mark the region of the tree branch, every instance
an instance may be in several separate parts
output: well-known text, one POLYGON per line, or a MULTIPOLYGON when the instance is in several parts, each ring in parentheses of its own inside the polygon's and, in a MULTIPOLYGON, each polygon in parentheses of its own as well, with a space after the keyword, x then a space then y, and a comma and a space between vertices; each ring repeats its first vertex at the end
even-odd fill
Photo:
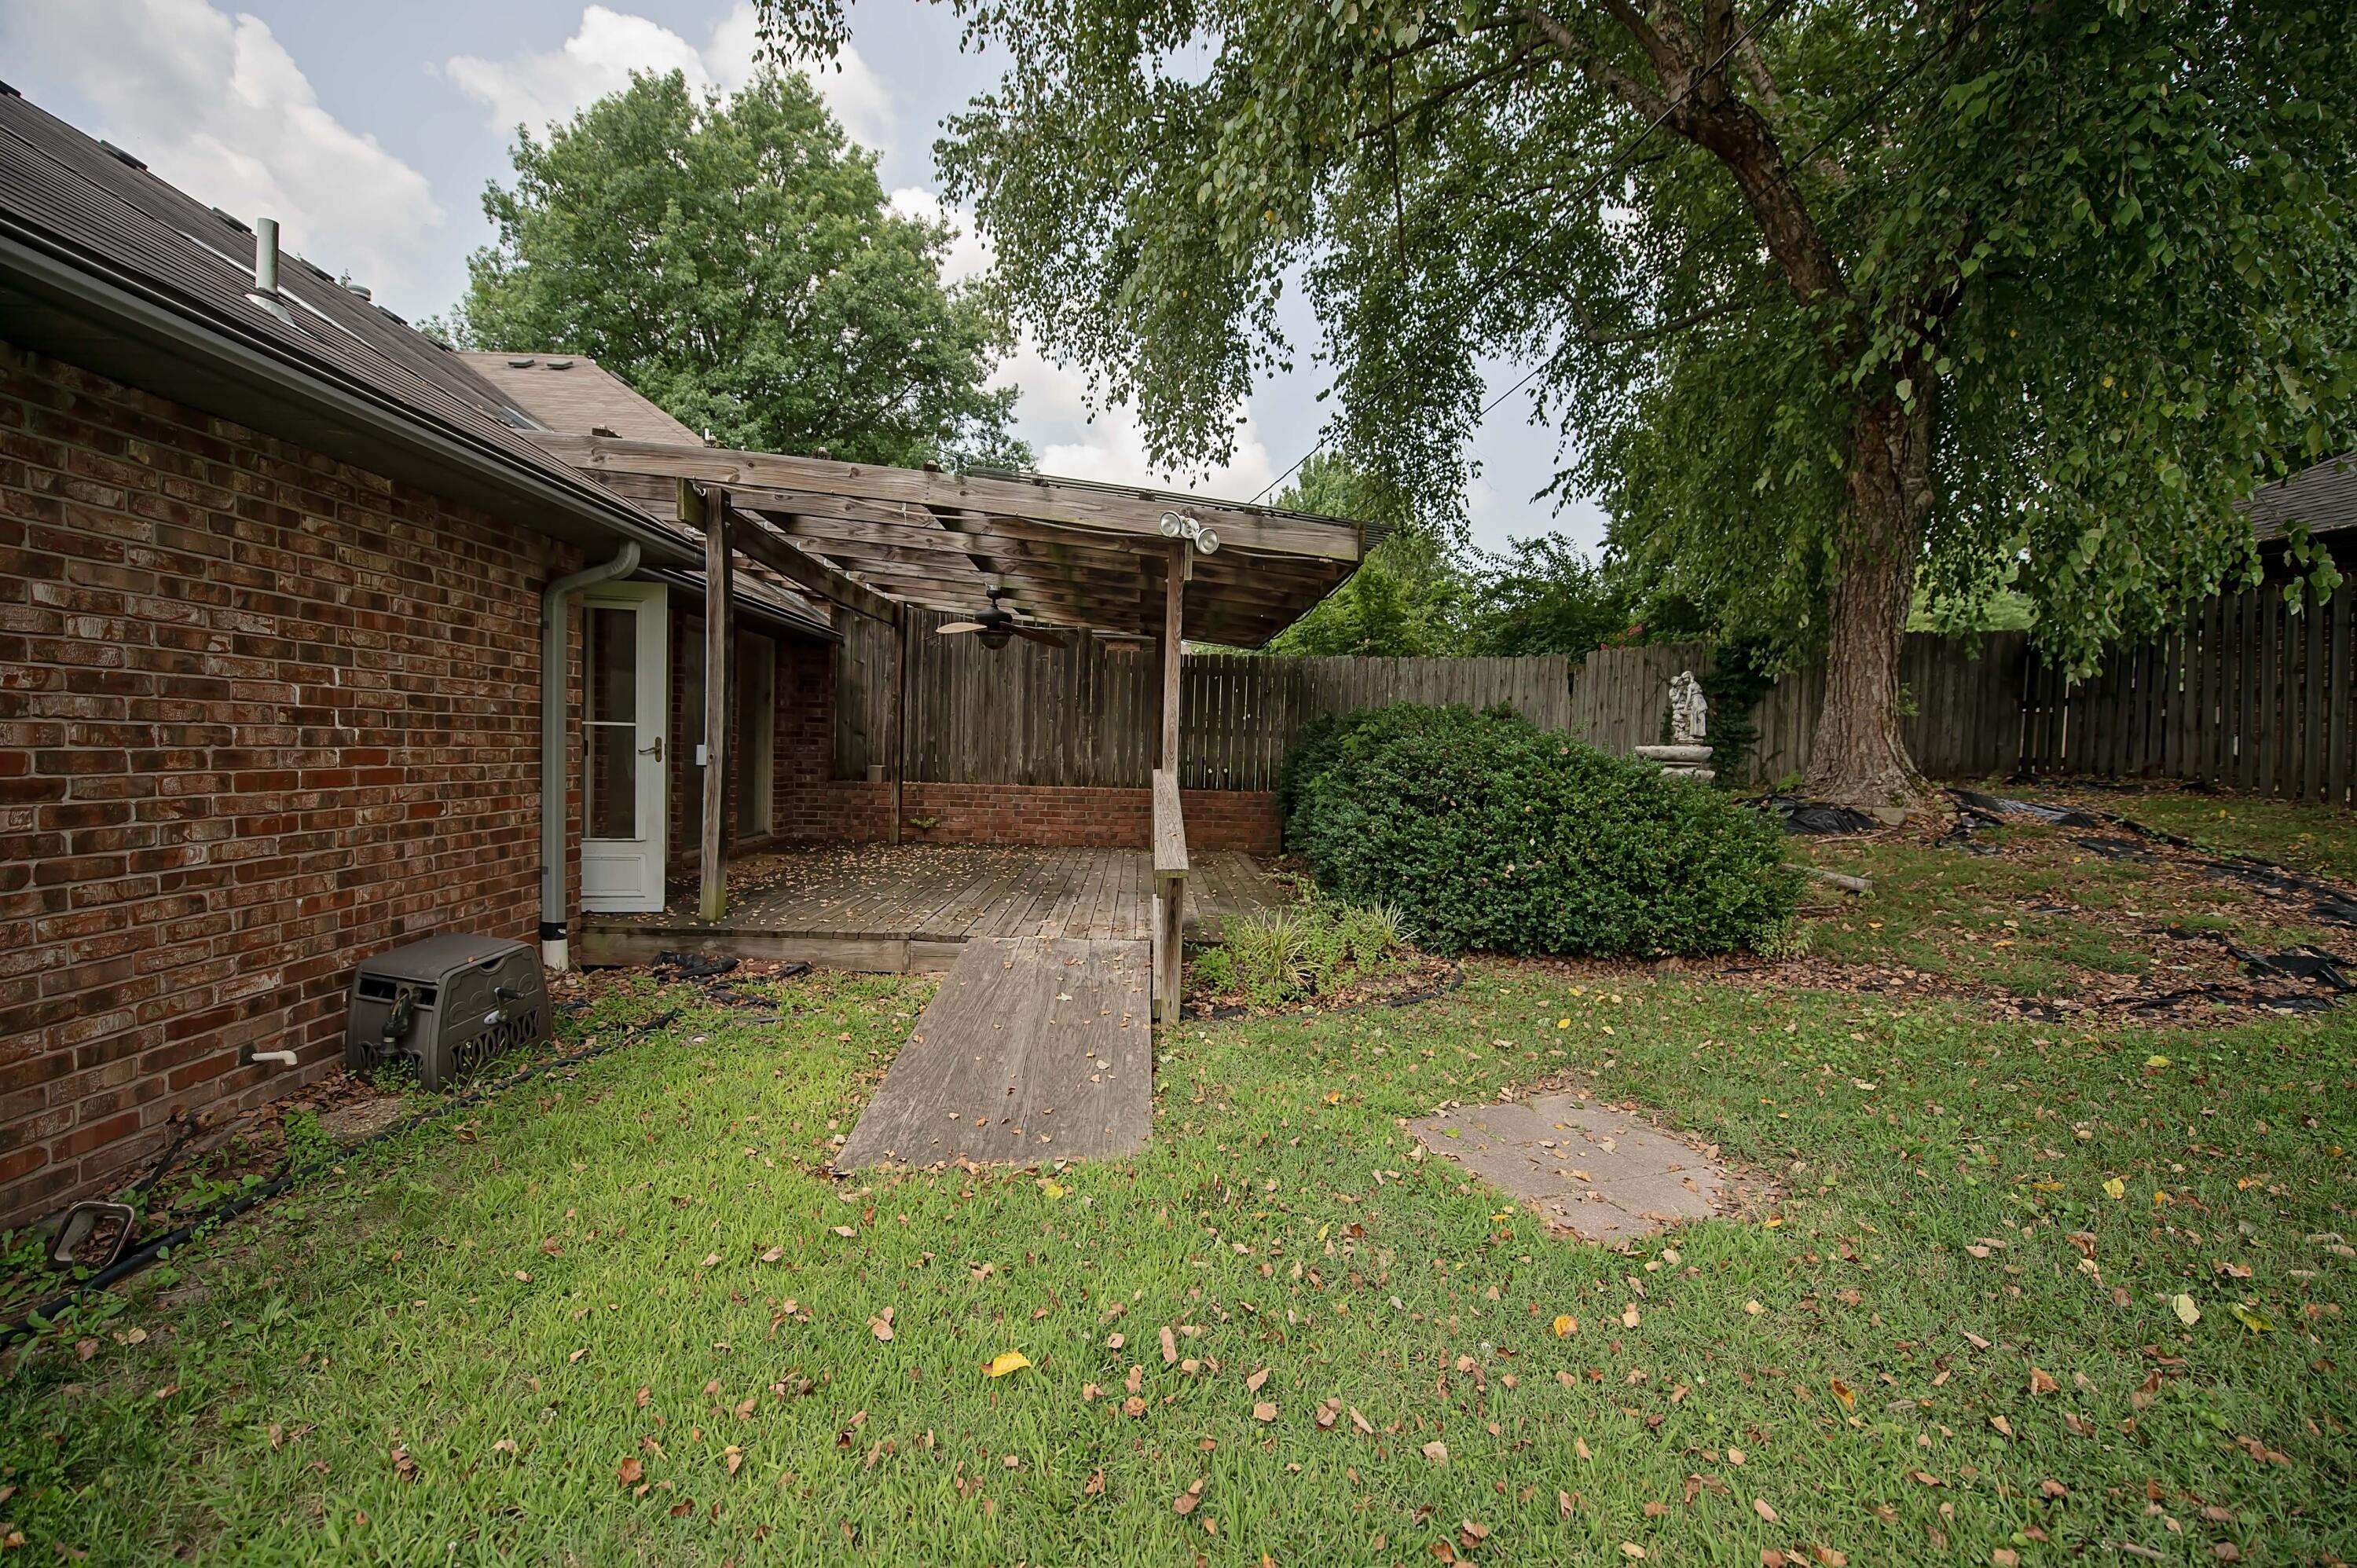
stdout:
MULTIPOLYGON (((1523 6, 1524 16, 1554 44, 1592 86, 1624 103, 1650 121, 1663 119, 1670 112, 1668 100, 1619 67, 1602 59, 1590 46, 1557 19, 1534 4, 1523 6)), ((1633 25, 1644 28, 1642 17, 1636 17, 1633 25)))
POLYGON ((1484 70, 1474 72, 1427 94, 1383 120, 1354 134, 1353 140, 1362 142, 1372 137, 1386 135, 1406 121, 1438 107, 1467 91, 1520 71, 1532 59, 1532 50, 1521 48, 1502 61, 1484 70))

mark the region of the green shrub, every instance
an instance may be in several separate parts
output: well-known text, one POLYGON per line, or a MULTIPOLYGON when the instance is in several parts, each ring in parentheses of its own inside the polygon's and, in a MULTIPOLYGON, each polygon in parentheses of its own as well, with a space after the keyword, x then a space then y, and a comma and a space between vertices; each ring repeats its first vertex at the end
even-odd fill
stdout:
POLYGON ((1405 947, 1405 927, 1396 908, 1380 905, 1360 907, 1313 897, 1298 904, 1276 907, 1229 920, 1223 947, 1201 950, 1193 960, 1195 983, 1216 993, 1239 993, 1253 1005, 1274 1006, 1299 998, 1329 993, 1380 971, 1405 947))
POLYGON ((1403 704, 1360 714, 1306 736, 1286 766, 1286 843, 1306 855, 1324 893, 1354 905, 1384 902, 1433 950, 1647 956, 1770 948, 1786 940, 1801 877, 1782 868, 1783 839, 1778 825, 1704 787, 1550 733, 1509 712, 1403 704))

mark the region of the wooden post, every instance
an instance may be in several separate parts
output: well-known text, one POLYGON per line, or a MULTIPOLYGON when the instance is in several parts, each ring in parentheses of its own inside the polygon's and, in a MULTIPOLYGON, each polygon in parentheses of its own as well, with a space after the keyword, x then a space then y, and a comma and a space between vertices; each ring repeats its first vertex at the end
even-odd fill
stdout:
POLYGON ((1159 762, 1152 776, 1152 824, 1156 894, 1153 906, 1154 935, 1150 989, 1154 1017, 1165 1022, 1176 1021, 1182 983, 1182 953, 1186 880, 1189 868, 1178 789, 1178 768, 1184 583, 1191 570, 1192 547, 1183 541, 1173 548, 1166 587, 1165 617, 1160 644, 1162 657, 1159 762))
POLYGON ((909 611, 905 606, 896 621, 895 695, 894 720, 895 757, 892 783, 892 817, 888 842, 896 846, 901 842, 905 814, 904 784, 908 753, 906 720, 909 682, 909 660, 912 646, 909 627, 909 611))
POLYGON ((1175 772, 1178 768, 1184 584, 1191 574, 1192 546, 1183 541, 1173 547, 1166 587, 1165 618, 1162 637, 1160 767, 1175 772))
POLYGON ((733 630, 729 500, 725 490, 704 494, 683 480, 681 496, 681 517, 703 526, 705 546, 705 732, 699 914, 706 921, 719 919, 726 913, 726 816, 733 630))

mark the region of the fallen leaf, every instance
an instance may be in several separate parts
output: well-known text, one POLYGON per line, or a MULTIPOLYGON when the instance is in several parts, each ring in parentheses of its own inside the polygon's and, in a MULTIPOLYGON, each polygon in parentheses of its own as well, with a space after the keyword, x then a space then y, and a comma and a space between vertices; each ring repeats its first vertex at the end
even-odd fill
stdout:
POLYGON ((2124 1181, 2115 1177, 2105 1180, 2102 1185, 2104 1192, 2113 1199, 2124 1198, 2126 1188, 2124 1181))
POLYGON ((1631 1560, 1643 1560, 1646 1556, 1645 1550, 1635 1542, 1624 1541, 1619 1546, 1621 1553, 1631 1560))
POLYGON ((727 1472, 732 1476, 738 1472, 743 1461, 743 1452, 740 1445, 731 1444, 724 1449, 724 1459, 727 1472))
POLYGON ((1831 1378, 1829 1381, 1829 1389, 1835 1399, 1846 1409, 1854 1409, 1857 1398, 1856 1391, 1837 1378, 1831 1378))
POLYGON ((1270 1369, 1265 1367, 1251 1373, 1245 1380, 1248 1392, 1257 1393, 1269 1379, 1270 1369))
POLYGON ((709 1253, 701 1261, 700 1267, 710 1268, 718 1264, 722 1260, 720 1254, 716 1251, 709 1253))
POLYGON ((1631 1303, 1620 1316, 1620 1320, 1625 1327, 1632 1329, 1638 1327, 1641 1320, 1638 1308, 1631 1303))
POLYGON ((1739 1467, 1747 1462, 1748 1455, 1744 1450, 1732 1447, 1727 1450, 1727 1462, 1732 1466, 1739 1467))
POLYGON ((1558 1315, 1553 1319, 1552 1327, 1554 1335, 1558 1337, 1567 1337, 1576 1333, 1577 1328, 1577 1319, 1567 1315, 1558 1315))
POLYGON ((2181 1293, 2173 1297, 2171 1305, 2175 1315, 2181 1324, 2190 1326, 2199 1323, 2201 1314, 2190 1294, 2181 1293))
POLYGON ((896 1312, 893 1306, 886 1305, 877 1316, 871 1319, 869 1326, 874 1337, 880 1342, 889 1342, 894 1338, 893 1319, 896 1312))
POLYGON ((985 1375, 995 1379, 1004 1377, 1017 1370, 1033 1366, 1028 1358, 1020 1351, 1009 1350, 996 1356, 982 1369, 985 1375))
POLYGON ((1752 1502, 1753 1510, 1766 1522, 1772 1524, 1778 1521, 1777 1511, 1763 1498, 1755 1497, 1752 1502))
POLYGON ((2045 1395, 2059 1391, 2060 1382, 2050 1374, 2041 1369, 2033 1367, 2030 1373, 2029 1391, 2032 1395, 2045 1395))
POLYGON ((626 1487, 633 1485, 640 1481, 643 1475, 643 1466, 637 1457, 631 1456, 621 1461, 617 1470, 619 1484, 626 1487))
POLYGON ((2266 1315, 2239 1303, 2229 1304, 2228 1312, 2252 1332, 2258 1333, 2272 1331, 2274 1325, 2266 1315))
POLYGON ((1255 1403, 1253 1407, 1252 1414, 1254 1420, 1265 1423, 1275 1420, 1278 1412, 1278 1406, 1273 1402, 1263 1401, 1255 1403))
POLYGON ((1432 1441, 1422 1445, 1421 1452, 1426 1458, 1436 1465, 1445 1466, 1448 1462, 1449 1455, 1448 1450, 1445 1444, 1438 1441, 1432 1441))
POLYGON ((1205 1482, 1200 1478, 1176 1498, 1173 1504, 1174 1512, 1181 1516, 1191 1514, 1200 1503, 1205 1482))

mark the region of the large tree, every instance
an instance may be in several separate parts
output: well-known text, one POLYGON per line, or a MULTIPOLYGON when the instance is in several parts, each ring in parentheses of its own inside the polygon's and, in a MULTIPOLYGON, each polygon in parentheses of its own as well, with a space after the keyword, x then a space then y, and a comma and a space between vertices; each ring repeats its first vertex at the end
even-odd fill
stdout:
MULTIPOLYGON (((1342 446, 1448 521, 1463 486, 1465 445, 1481 411, 1483 355, 1534 365, 1538 411, 1564 435, 1566 481, 1608 499, 1620 549, 1729 626, 1823 649, 1829 682, 1809 786, 1823 796, 1878 807, 1921 794, 1900 732, 1899 651, 1915 580, 1957 605, 2010 580, 2036 603, 2040 636, 2078 662, 2249 565, 2252 542, 2233 504, 2257 483, 2333 450, 2352 435, 2352 170, 2357 170, 2357 28, 2319 0, 943 0, 1012 58, 1002 86, 952 119, 939 151, 954 195, 974 202, 1020 318, 1134 400, 1164 458, 1222 450, 1254 374, 1286 354, 1274 313, 1288 275, 1306 274, 1339 383, 1342 446)), ((843 30, 841 0, 770 0, 781 38, 821 48, 843 30)))
POLYGON ((472 347, 589 355, 690 426, 727 445, 906 466, 930 461, 1028 466, 1028 453, 1009 433, 1015 392, 985 384, 1010 339, 1005 312, 987 284, 945 286, 940 273, 952 231, 892 209, 877 178, 874 155, 848 142, 804 76, 766 71, 730 99, 698 95, 676 73, 644 76, 539 137, 520 126, 513 187, 490 186, 484 202, 498 239, 470 258, 470 292, 457 312, 452 335, 472 347))

